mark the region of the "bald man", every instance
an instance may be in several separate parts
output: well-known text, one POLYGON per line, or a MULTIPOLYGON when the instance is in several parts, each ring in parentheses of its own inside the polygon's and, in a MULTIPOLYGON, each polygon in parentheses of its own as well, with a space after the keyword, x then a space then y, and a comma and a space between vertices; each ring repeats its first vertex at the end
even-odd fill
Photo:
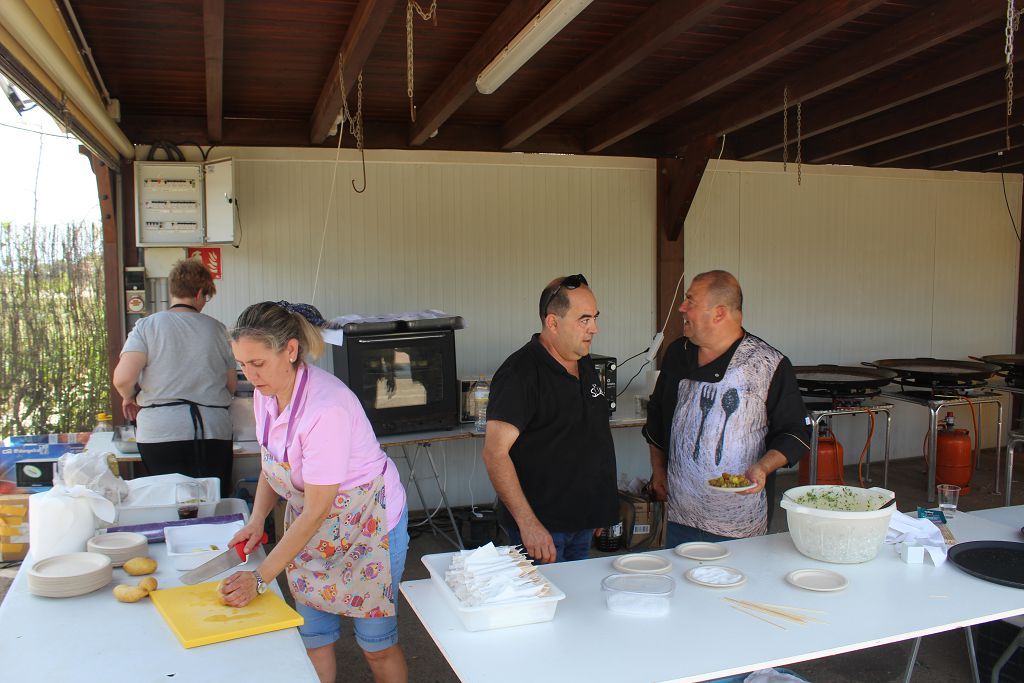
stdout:
POLYGON ((679 309, 683 316, 683 336, 667 348, 658 380, 650 400, 644 434, 649 444, 652 469, 651 485, 658 499, 668 501, 667 548, 689 541, 717 541, 767 534, 769 505, 773 504, 774 472, 783 466, 796 464, 807 450, 810 437, 809 422, 790 360, 763 340, 745 331, 742 325, 742 291, 737 279, 727 271, 715 270, 695 276, 679 309), (712 489, 707 482, 725 472, 744 475, 755 485, 751 489, 736 493, 712 489))

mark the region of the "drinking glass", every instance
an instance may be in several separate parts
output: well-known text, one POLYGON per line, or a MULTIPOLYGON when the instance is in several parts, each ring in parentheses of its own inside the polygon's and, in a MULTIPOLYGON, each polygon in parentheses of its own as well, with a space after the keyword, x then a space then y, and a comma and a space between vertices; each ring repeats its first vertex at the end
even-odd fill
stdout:
POLYGON ((205 486, 198 482, 181 482, 176 485, 176 501, 178 508, 178 517, 180 520, 187 519, 193 519, 198 517, 199 504, 205 501, 205 486))
POLYGON ((949 484, 939 484, 937 487, 937 493, 940 510, 942 511, 947 519, 954 517, 957 509, 959 495, 961 491, 961 487, 949 484))

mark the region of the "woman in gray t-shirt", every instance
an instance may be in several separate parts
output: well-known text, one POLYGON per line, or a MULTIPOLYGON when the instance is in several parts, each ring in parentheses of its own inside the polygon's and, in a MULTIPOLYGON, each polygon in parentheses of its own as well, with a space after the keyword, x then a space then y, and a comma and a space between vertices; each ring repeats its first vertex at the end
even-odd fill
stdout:
POLYGON ((235 362, 228 344, 225 325, 200 312, 217 290, 209 271, 197 260, 183 260, 174 265, 169 276, 170 309, 140 319, 128 336, 113 375, 114 385, 123 398, 122 406, 126 417, 137 421, 137 440, 142 461, 150 475, 180 473, 193 477, 219 477, 222 497, 230 495, 232 460, 232 424, 228 410, 237 379, 235 362))

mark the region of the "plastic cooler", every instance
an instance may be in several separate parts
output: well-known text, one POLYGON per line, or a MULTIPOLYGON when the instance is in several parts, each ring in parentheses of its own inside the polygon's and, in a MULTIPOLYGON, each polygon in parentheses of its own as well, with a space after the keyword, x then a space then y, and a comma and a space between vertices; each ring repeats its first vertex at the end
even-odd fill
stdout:
POLYGON ((420 559, 430 572, 431 579, 445 600, 457 615, 464 627, 469 631, 481 631, 551 621, 554 617, 558 602, 565 598, 565 594, 544 577, 551 590, 546 596, 527 598, 490 605, 472 606, 464 606, 445 582, 445 574, 455 553, 443 553, 424 556, 420 559))

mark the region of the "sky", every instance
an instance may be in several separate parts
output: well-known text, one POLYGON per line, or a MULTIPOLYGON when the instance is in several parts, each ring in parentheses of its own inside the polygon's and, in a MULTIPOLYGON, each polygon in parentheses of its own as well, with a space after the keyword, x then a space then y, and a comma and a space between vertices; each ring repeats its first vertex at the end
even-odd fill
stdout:
POLYGON ((79 141, 72 136, 65 137, 50 116, 39 106, 20 115, 5 97, 0 93, 0 202, 0 221, 26 225, 32 223, 34 187, 38 187, 37 220, 40 224, 98 223, 100 219, 96 182, 87 159, 78 152, 79 141))

